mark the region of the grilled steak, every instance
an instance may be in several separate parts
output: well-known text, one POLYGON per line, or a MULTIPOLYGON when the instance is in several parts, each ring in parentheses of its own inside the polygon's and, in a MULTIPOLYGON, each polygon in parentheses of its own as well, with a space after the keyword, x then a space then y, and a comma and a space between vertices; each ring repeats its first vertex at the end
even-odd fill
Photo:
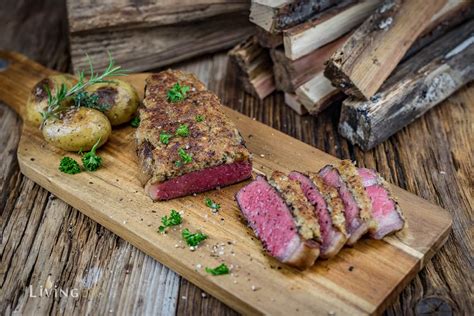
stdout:
POLYGON ((381 239, 388 234, 401 230, 405 224, 405 220, 397 202, 392 197, 387 183, 379 174, 369 169, 359 167, 358 172, 362 180, 363 184, 372 204, 372 217, 377 224, 378 225, 369 231, 372 238, 381 239))
POLYGON ((372 220, 371 211, 371 202, 367 194, 360 178, 356 167, 349 160, 342 160, 340 166, 336 167, 329 165, 324 167, 319 173, 325 183, 337 189, 344 204, 345 211, 346 227, 347 232, 350 236, 347 242, 348 245, 352 245, 370 229, 376 223, 372 220))
POLYGON ((235 183, 251 177, 252 165, 249 152, 244 145, 244 141, 234 124, 225 115, 218 97, 205 89, 204 85, 193 75, 178 71, 167 70, 150 76, 146 81, 144 106, 140 111, 140 124, 136 132, 137 153, 141 171, 140 179, 153 200, 165 200, 205 191, 235 183), (190 88, 185 99, 177 102, 168 101, 168 91, 177 83, 190 88), (187 133, 177 133, 178 128, 185 126, 187 133), (166 140, 162 135, 168 136, 166 140))
POLYGON ((336 189, 325 184, 321 177, 315 173, 309 173, 306 175, 296 171, 289 173, 289 178, 298 181, 307 199, 313 206, 319 220, 322 241, 320 249, 320 256, 323 258, 330 258, 337 254, 347 241, 347 235, 345 227, 344 205, 336 189))
POLYGON ((280 172, 275 172, 268 182, 261 175, 254 181, 241 189, 236 195, 237 202, 244 216, 268 253, 282 262, 304 269, 313 265, 319 254, 320 234, 318 220, 314 215, 313 208, 306 199, 298 183, 290 179, 280 172))

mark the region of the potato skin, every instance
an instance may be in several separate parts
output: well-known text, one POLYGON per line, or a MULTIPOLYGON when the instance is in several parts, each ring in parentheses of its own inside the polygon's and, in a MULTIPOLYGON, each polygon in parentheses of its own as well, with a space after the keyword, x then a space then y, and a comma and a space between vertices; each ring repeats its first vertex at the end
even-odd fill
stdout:
MULTIPOLYGON (((48 98, 47 93, 44 87, 48 86, 53 96, 56 92, 56 88, 58 88, 63 84, 70 88, 77 83, 77 79, 73 76, 68 74, 63 74, 61 75, 55 75, 47 77, 42 80, 35 85, 31 91, 27 102, 26 111, 26 117, 27 121, 37 126, 41 125, 42 119, 41 112, 47 108, 48 104, 48 98)), ((69 106, 72 104, 70 100, 65 100, 63 105, 69 106)))
POLYGON ((123 124, 131 120, 135 115, 139 102, 139 97, 137 92, 133 86, 126 82, 121 80, 115 79, 110 82, 95 84, 85 89, 87 93, 99 95, 99 104, 107 104, 111 107, 106 111, 104 113, 110 121, 112 126, 115 126, 123 124))
POLYGON ((111 134, 112 129, 109 121, 105 115, 98 110, 82 107, 76 108, 74 107, 62 114, 60 118, 51 118, 46 120, 42 129, 43 136, 48 142, 57 147, 67 151, 89 151, 100 138, 99 147, 105 143, 111 134))

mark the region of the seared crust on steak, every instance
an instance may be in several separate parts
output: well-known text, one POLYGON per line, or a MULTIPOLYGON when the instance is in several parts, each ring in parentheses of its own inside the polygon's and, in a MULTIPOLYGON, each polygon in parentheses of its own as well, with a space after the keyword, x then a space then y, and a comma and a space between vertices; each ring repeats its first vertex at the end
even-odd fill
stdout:
POLYGON ((298 231, 303 238, 309 240, 321 241, 321 235, 318 220, 314 213, 313 207, 306 198, 298 182, 290 179, 283 173, 279 171, 274 171, 268 183, 271 185, 280 193, 290 209, 293 215, 298 231))
POLYGON ((344 206, 343 202, 339 196, 339 194, 335 188, 330 186, 325 183, 318 173, 310 172, 309 171, 308 176, 314 184, 317 189, 322 195, 325 201, 332 220, 332 225, 347 237, 347 233, 345 223, 344 206))
POLYGON ((359 175, 357 169, 353 163, 349 160, 342 160, 340 164, 337 168, 341 177, 347 185, 348 188, 351 192, 360 210, 359 217, 365 222, 369 223, 369 227, 373 227, 376 226, 376 222, 372 220, 371 209, 371 203, 370 199, 365 190, 365 188, 359 175))
POLYGON ((168 70, 149 76, 146 81, 144 107, 140 109, 140 125, 136 131, 137 154, 141 169, 141 174, 140 178, 143 184, 151 184, 158 183, 196 171, 220 165, 249 160, 251 155, 244 145, 244 141, 234 124, 224 113, 218 97, 212 93, 206 90, 205 86, 192 74, 185 73, 181 71, 168 70), (167 92, 177 83, 191 87, 190 88, 185 99, 174 103, 168 101, 167 92), (181 125, 187 125, 189 132, 189 136, 183 137, 175 135, 177 128, 181 125), (192 157, 192 161, 187 163, 180 163, 181 159, 179 152, 180 148, 192 157), (168 144, 160 143, 160 133, 172 134, 168 144), (198 122, 197 116, 203 117, 202 121, 198 122))

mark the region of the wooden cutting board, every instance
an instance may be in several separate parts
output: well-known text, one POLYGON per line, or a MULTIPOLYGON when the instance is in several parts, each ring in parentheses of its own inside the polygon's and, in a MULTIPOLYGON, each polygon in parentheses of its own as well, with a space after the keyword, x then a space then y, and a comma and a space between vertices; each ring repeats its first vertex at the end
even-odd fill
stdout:
MULTIPOLYGON (((18 160, 22 173, 91 218, 235 309, 243 313, 285 314, 332 314, 341 315, 374 314, 381 313, 443 244, 448 236, 452 221, 450 215, 439 207, 395 186, 392 189, 406 215, 408 226, 404 231, 381 241, 364 239, 352 248, 344 248, 337 257, 327 261, 318 261, 314 267, 304 272, 288 267, 265 255, 259 242, 244 224, 233 196, 246 182, 211 192, 165 202, 152 202, 144 192, 137 178, 138 169, 133 146, 133 128, 127 127, 115 130, 107 145, 98 150, 104 161, 104 167, 93 173, 84 172, 76 175, 67 175, 58 171, 59 160, 66 153, 46 144, 37 128, 24 124, 18 150, 18 160), (205 232, 210 238, 193 252, 182 243, 179 228, 164 235, 157 233, 161 217, 169 213, 171 208, 184 212, 184 227, 205 232), (232 267, 232 275, 212 276, 205 272, 204 267, 214 267, 224 262, 232 267), (215 215, 203 203, 207 196, 221 204, 221 211, 215 215)), ((329 163, 337 163, 337 159, 252 119, 226 108, 226 112, 236 123, 254 156, 254 170, 268 174, 277 169, 286 172, 293 170, 317 170, 329 163)), ((54 72, 16 53, 0 52, 0 99, 22 115, 28 93, 37 81, 54 72)), ((144 89, 144 80, 147 74, 135 74, 124 78, 135 86, 141 94, 144 89)), ((71 157, 80 158, 75 154, 67 153, 71 157)))

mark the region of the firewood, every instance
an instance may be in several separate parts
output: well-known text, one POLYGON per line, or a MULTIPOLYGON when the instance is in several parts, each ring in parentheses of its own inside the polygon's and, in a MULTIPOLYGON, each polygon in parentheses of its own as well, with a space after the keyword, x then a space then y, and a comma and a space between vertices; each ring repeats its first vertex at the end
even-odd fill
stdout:
POLYGON ((316 115, 327 107, 332 103, 339 99, 343 98, 343 94, 336 88, 332 86, 330 81, 324 77, 323 70, 317 74, 311 79, 307 82, 300 86, 296 90, 296 94, 299 100, 305 107, 311 115, 316 115))
POLYGON ((229 48, 246 38, 254 32, 254 25, 248 21, 248 17, 240 12, 221 15, 211 17, 191 23, 151 26, 131 27, 124 25, 108 28, 93 29, 84 31, 71 31, 70 36, 71 58, 73 67, 75 71, 89 67, 86 52, 94 62, 95 69, 101 71, 108 65, 108 50, 117 62, 129 71, 138 71, 147 70, 167 65, 199 55, 229 48))
POLYGON ((255 36, 251 36, 246 40, 239 44, 229 51, 229 58, 238 68, 239 79, 243 84, 245 91, 261 99, 265 98, 275 90, 272 68, 272 64, 268 50, 261 47, 258 42, 257 38, 255 36))
POLYGON ((428 6, 426 0, 412 0, 408 1, 396 0, 387 0, 379 7, 375 13, 360 26, 343 46, 329 60, 325 73, 334 85, 342 89, 345 93, 365 100, 374 95, 391 73, 420 34, 434 25, 439 19, 462 6, 467 4, 461 0, 431 0, 428 6))
POLYGON ((355 2, 346 0, 341 2, 336 6, 329 9, 313 17, 309 21, 283 31, 283 39, 286 56, 292 60, 297 59, 334 40, 347 33, 352 29, 364 21, 367 16, 374 12, 381 0, 362 0, 355 2))
POLYGON ((349 35, 346 35, 322 47, 299 59, 293 61, 286 57, 286 56, 282 48, 278 48, 270 50, 273 63, 275 82, 277 89, 290 93, 295 93, 296 88, 309 80, 318 73, 324 70, 326 62, 333 53, 335 51, 344 44, 349 35))
POLYGON ((256 35, 261 46, 267 48, 275 48, 283 44, 283 36, 281 33, 273 34, 266 31, 260 27, 256 26, 256 35))
POLYGON ((250 20, 257 25, 265 30, 265 31, 273 34, 278 33, 285 29, 303 22, 313 15, 326 9, 336 4, 339 0, 278 0, 274 1, 270 0, 252 0, 250 12, 250 20))
POLYGON ((396 132, 422 115, 427 111, 444 100, 458 89, 474 79, 474 21, 471 20, 440 38, 400 65, 387 81, 383 85, 378 93, 367 101, 361 101, 351 98, 345 100, 342 107, 338 131, 352 143, 358 145, 364 150, 368 150, 381 143, 396 132))
POLYGON ((289 93, 285 93, 285 103, 298 114, 301 115, 307 114, 308 112, 307 110, 301 103, 298 99, 298 97, 294 94, 289 93))

